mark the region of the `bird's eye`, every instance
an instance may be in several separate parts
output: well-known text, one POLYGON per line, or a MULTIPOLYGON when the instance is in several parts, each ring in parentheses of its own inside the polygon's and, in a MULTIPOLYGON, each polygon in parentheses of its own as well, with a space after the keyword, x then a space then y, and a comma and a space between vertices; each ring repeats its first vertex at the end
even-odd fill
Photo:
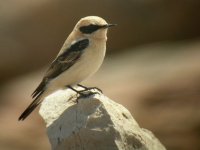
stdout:
POLYGON ((90 34, 96 31, 101 28, 103 27, 99 25, 97 25, 91 24, 87 26, 83 26, 79 28, 80 31, 85 34, 90 34))

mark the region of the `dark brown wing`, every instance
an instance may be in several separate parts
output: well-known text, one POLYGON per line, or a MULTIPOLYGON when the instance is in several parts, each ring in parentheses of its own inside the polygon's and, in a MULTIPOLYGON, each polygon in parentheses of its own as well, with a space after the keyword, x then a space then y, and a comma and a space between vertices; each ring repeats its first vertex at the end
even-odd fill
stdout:
POLYGON ((46 86, 51 79, 53 79, 59 75, 63 72, 70 68, 80 57, 83 52, 83 50, 89 45, 89 41, 88 39, 84 39, 75 43, 67 50, 55 59, 52 63, 50 67, 47 71, 42 81, 33 93, 33 95, 32 93, 33 98, 40 94, 40 92, 44 91, 46 86))
POLYGON ((89 41, 88 39, 85 39, 81 40, 72 44, 70 48, 64 52, 53 61, 50 67, 47 71, 42 81, 36 89, 32 94, 32 96, 34 99, 33 101, 26 109, 21 115, 18 120, 23 120, 39 105, 41 101, 39 97, 42 95, 45 90, 46 86, 51 79, 53 79, 58 76, 63 72, 70 68, 81 56, 83 52, 84 49, 88 47, 89 43, 89 41))

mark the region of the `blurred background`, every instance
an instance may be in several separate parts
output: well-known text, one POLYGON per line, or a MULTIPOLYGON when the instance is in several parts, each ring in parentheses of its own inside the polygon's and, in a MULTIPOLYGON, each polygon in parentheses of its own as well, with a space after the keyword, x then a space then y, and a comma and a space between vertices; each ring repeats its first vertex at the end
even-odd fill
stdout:
POLYGON ((47 138, 45 125, 36 110, 25 122, 18 122, 17 119, 20 114, 31 101, 30 95, 39 83, 47 67, 54 58, 58 52, 66 38, 78 20, 83 17, 90 15, 97 15, 103 17, 110 23, 118 23, 117 27, 111 29, 108 34, 107 53, 106 59, 103 65, 97 74, 83 83, 88 86, 96 86, 102 89, 105 95, 128 108, 141 127, 151 130, 169 150, 200 150, 200 30, 200 1, 196 0, 105 0, 98 1, 88 0, 36 0, 32 1, 22 0, 0 0, 0 113, 0 149, 5 150, 22 150, 27 149, 31 150, 40 149, 47 150, 51 148, 47 138))

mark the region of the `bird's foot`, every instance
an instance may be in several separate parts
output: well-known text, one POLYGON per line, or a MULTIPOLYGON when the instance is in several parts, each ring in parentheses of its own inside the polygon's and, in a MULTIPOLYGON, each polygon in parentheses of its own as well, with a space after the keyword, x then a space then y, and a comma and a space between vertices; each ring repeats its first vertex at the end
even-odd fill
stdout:
POLYGON ((102 90, 97 87, 87 87, 80 84, 77 85, 83 88, 84 88, 85 91, 94 90, 96 90, 100 92, 101 93, 103 93, 102 90))
POLYGON ((84 98, 88 97, 92 95, 99 94, 99 92, 94 92, 87 89, 88 90, 83 90, 79 91, 78 95, 79 93, 79 98, 84 98))
POLYGON ((78 96, 76 100, 77 104, 79 102, 77 101, 81 98, 85 98, 91 96, 92 95, 99 94, 101 93, 98 93, 101 92, 102 94, 101 90, 97 88, 92 88, 94 87, 89 88, 82 86, 81 87, 85 89, 81 90, 77 90, 71 87, 72 86, 66 86, 78 94, 78 96), (91 91, 91 89, 95 89, 97 90, 100 92, 95 92, 96 91, 91 91))
POLYGON ((95 92, 88 90, 80 90, 82 91, 78 91, 78 95, 79 94, 76 100, 77 104, 79 101, 79 99, 84 98, 86 98, 96 94, 101 94, 99 92, 95 92))

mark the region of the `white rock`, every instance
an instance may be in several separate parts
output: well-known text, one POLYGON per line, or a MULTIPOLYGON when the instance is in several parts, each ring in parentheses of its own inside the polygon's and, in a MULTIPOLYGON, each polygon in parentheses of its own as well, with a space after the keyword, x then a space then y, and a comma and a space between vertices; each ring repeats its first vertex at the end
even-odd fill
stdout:
POLYGON ((96 94, 86 98, 79 99, 77 104, 77 95, 72 91, 68 89, 64 90, 60 90, 54 93, 49 96, 43 101, 39 112, 42 117, 46 123, 48 136, 53 150, 137 150, 165 150, 165 148, 153 134, 149 131, 145 129, 140 128, 138 124, 131 115, 129 111, 121 105, 116 103, 108 98, 102 94, 96 94))

